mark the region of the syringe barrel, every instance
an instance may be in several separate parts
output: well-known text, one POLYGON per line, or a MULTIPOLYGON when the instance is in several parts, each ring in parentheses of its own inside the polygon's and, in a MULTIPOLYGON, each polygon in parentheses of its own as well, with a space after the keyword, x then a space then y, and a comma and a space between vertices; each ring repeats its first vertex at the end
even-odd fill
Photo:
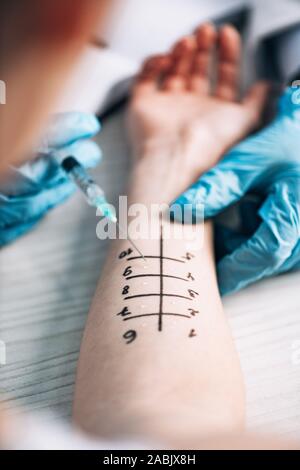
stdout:
POLYGON ((65 159, 62 163, 62 166, 68 175, 72 176, 75 183, 85 196, 88 204, 99 209, 103 216, 115 223, 117 222, 116 212, 113 207, 107 201, 104 192, 98 184, 90 177, 86 171, 74 157, 70 156, 65 159))
POLYGON ((74 180, 76 184, 81 190, 85 195, 89 203, 93 206, 93 200, 97 197, 104 196, 104 192, 101 189, 89 175, 76 159, 71 156, 65 159, 62 163, 64 169, 74 180))

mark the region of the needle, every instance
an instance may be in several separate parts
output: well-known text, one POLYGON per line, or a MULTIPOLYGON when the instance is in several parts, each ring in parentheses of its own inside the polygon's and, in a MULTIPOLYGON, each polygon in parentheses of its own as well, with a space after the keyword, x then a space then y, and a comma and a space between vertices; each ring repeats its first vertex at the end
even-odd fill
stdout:
POLYGON ((124 232, 126 231, 122 229, 119 223, 120 222, 116 222, 117 227, 118 227, 120 232, 124 235, 126 236, 126 237, 133 247, 141 256, 144 260, 146 262, 147 262, 146 258, 136 245, 128 234, 128 233, 124 232))
POLYGON ((91 177, 86 171, 84 167, 72 156, 65 158, 61 164, 68 175, 72 177, 74 182, 84 195, 89 205, 100 209, 102 215, 118 226, 119 230, 146 262, 145 257, 124 229, 122 229, 118 221, 115 213, 107 201, 103 190, 91 177))

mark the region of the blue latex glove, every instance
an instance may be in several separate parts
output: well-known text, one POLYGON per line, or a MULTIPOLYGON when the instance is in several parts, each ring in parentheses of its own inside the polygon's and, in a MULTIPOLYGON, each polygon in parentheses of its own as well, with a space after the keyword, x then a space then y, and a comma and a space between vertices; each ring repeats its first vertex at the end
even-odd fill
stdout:
MULTIPOLYGON (((51 156, 44 153, 44 149, 40 149, 41 153, 37 158, 19 168, 12 168, 10 177, 6 183, 1 183, 0 188, 0 246, 9 243, 32 228, 48 211, 66 200, 75 190, 74 184, 51 156)), ((54 116, 50 124, 45 137, 50 149, 54 149, 57 155, 62 159, 67 156, 74 155, 87 169, 96 166, 101 157, 101 152, 96 143, 90 140, 100 131, 100 125, 95 116, 89 114, 74 112, 54 116)))
POLYGON ((221 293, 224 295, 241 289, 250 284, 263 278, 300 268, 300 89, 288 88, 281 98, 277 116, 273 123, 262 131, 247 139, 230 151, 218 165, 209 171, 183 195, 175 202, 181 204, 205 204, 205 217, 213 217, 241 199, 247 192, 253 192, 262 199, 259 208, 249 205, 241 207, 244 224, 253 225, 245 229, 243 234, 236 234, 227 230, 218 233, 218 243, 222 238, 223 246, 223 257, 218 264, 218 276, 221 293))

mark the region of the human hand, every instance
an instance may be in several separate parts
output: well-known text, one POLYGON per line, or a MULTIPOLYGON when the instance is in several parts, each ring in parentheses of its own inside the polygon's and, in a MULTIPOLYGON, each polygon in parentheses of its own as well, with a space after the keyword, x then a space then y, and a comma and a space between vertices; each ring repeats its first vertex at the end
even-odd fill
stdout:
POLYGON ((261 198, 262 202, 258 209, 250 205, 242 206, 242 215, 246 226, 255 214, 258 225, 253 225, 241 235, 229 231, 223 240, 226 254, 218 264, 218 274, 221 293, 226 294, 239 290, 250 284, 263 278, 300 268, 300 157, 299 148, 300 126, 300 103, 295 98, 296 93, 295 88, 288 88, 281 98, 277 117, 274 122, 262 131, 247 139, 230 151, 220 163, 209 171, 183 195, 177 200, 178 204, 205 204, 205 217, 213 217, 229 206, 243 198, 248 192, 253 192, 261 198), (253 235, 253 227, 257 229, 253 235))
POLYGON ((62 159, 73 154, 86 168, 95 167, 100 160, 101 152, 96 143, 89 140, 99 132, 100 126, 95 116, 88 114, 73 112, 54 116, 50 124, 45 138, 49 147, 49 154, 44 148, 36 159, 27 163, 20 168, 12 168, 9 183, 0 185, 0 246, 9 243, 29 230, 51 209, 65 201, 75 190, 75 186, 56 161, 50 155, 54 150, 56 155, 62 159))
POLYGON ((134 89, 129 115, 129 122, 131 138, 136 156, 141 157, 150 149, 165 149, 167 154, 170 148, 177 148, 182 156, 182 166, 187 177, 188 185, 197 179, 199 175, 214 165, 225 151, 259 125, 267 94, 268 86, 264 83, 257 84, 251 89, 243 100, 238 101, 240 70, 241 48, 241 40, 237 31, 232 26, 224 26, 219 32, 210 24, 204 24, 194 35, 181 39, 169 54, 152 58, 146 62, 134 89), (219 54, 215 66, 218 79, 214 88, 211 70, 214 62, 215 48, 219 54))

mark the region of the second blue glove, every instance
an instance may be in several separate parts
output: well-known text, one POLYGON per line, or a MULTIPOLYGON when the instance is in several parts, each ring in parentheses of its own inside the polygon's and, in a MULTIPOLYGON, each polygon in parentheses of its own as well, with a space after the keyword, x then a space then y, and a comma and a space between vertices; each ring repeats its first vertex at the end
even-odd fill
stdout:
POLYGON ((260 196, 262 203, 258 211, 259 225, 254 234, 237 235, 232 242, 230 251, 221 260, 218 265, 218 276, 221 293, 226 294, 239 290, 260 279, 300 267, 300 140, 300 116, 299 89, 288 88, 281 98, 277 117, 272 124, 262 131, 247 139, 230 151, 218 165, 209 171, 183 195, 175 202, 182 205, 189 204, 194 208, 198 204, 204 204, 206 217, 213 217, 244 197, 249 191, 260 196))

